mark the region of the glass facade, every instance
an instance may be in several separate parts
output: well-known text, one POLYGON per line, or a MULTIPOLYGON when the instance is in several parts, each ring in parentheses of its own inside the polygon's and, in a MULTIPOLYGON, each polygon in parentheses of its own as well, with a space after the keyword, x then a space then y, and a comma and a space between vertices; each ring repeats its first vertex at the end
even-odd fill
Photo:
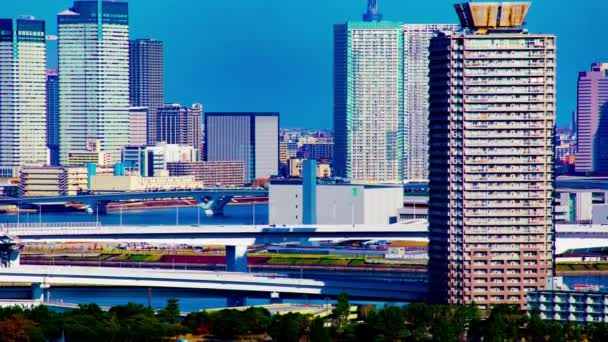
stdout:
POLYGON ((244 164, 245 182, 251 182, 258 178, 266 178, 278 174, 279 160, 279 113, 205 113, 205 161, 242 161, 244 164))
POLYGON ((0 167, 3 173, 15 175, 13 169, 27 163, 43 163, 47 161, 46 108, 46 58, 45 21, 30 18, 24 19, 0 19, 0 167))
POLYGON ((102 150, 109 152, 115 162, 120 161, 120 153, 123 147, 128 144, 129 120, 129 41, 128 4, 124 2, 113 2, 102 0, 75 1, 72 8, 58 14, 59 58, 59 70, 61 77, 59 81, 60 95, 60 163, 67 163, 67 153, 71 150, 81 150, 85 145, 86 141, 92 139, 100 141, 102 150))

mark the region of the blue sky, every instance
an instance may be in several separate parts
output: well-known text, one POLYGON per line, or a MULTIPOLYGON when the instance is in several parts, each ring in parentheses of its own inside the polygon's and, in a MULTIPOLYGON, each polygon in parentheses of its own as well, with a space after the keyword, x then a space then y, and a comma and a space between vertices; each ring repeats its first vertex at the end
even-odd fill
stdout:
MULTIPOLYGON (((366 0, 130 0, 131 38, 155 38, 165 41, 165 101, 187 104, 200 101, 208 111, 280 111, 283 127, 332 128, 332 25, 349 19, 358 20, 365 8, 366 0)), ((558 124, 563 126, 568 124, 576 104, 576 82, 578 72, 587 69, 593 61, 608 61, 608 44, 605 37, 605 22, 608 5, 607 0, 538 0, 533 3, 528 19, 530 32, 556 33, 558 48, 558 124)), ((380 8, 386 20, 398 20, 408 23, 454 23, 458 20, 452 8, 453 0, 379 0, 380 8)), ((72 0, 2 0, 0 7, 1 17, 12 17, 25 14, 47 19, 47 32, 56 33, 56 14, 71 5, 72 0)), ((51 45, 49 54, 54 55, 55 46, 51 45)), ((50 58, 50 64, 56 64, 54 58, 50 58)))

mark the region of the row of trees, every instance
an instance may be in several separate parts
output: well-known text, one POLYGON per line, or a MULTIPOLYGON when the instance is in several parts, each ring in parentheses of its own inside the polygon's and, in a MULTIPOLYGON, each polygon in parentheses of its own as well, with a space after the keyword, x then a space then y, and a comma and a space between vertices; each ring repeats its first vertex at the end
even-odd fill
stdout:
POLYGON ((265 308, 251 308, 243 311, 227 309, 219 311, 191 313, 182 320, 177 300, 170 299, 166 307, 156 312, 139 304, 131 304, 113 307, 108 313, 95 304, 81 306, 77 309, 62 313, 58 313, 41 306, 26 310, 16 307, 0 309, 0 341, 51 341, 55 340, 76 341, 164 341, 186 333, 209 337, 221 341, 242 340, 253 341, 268 340, 285 342, 374 341, 567 341, 608 341, 608 324, 581 325, 542 321, 537 313, 527 314, 515 306, 497 306, 490 311, 481 313, 475 306, 452 306, 420 304, 412 304, 405 307, 386 306, 378 310, 373 306, 359 306, 359 319, 349 322, 350 307, 347 295, 341 295, 332 315, 322 318, 293 313, 272 316, 265 308))

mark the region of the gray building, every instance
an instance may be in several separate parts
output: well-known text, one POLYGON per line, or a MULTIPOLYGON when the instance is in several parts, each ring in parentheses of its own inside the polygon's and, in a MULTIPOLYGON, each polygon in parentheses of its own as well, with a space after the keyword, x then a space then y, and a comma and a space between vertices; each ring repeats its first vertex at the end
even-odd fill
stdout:
POLYGON ((176 144, 192 146, 201 154, 203 145, 202 110, 202 104, 194 104, 189 108, 176 104, 170 104, 160 107, 156 115, 156 127, 157 141, 169 144, 176 144))
POLYGON ((205 113, 205 146, 204 161, 244 161, 245 182, 251 182, 257 178, 266 178, 278 174, 279 162, 279 113, 263 113, 242 112, 238 113, 205 113))
POLYGON ((156 123, 156 117, 158 109, 163 106, 164 100, 163 75, 163 45, 162 41, 151 39, 136 39, 129 42, 130 80, 130 102, 131 106, 140 107, 148 107, 148 127, 147 142, 150 146, 157 142, 156 123))

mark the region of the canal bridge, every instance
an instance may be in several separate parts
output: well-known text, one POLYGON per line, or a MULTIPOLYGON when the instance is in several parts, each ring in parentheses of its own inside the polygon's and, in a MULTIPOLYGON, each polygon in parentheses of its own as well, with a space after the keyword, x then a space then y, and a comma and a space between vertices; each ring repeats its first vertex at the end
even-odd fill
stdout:
POLYGON ((268 197, 268 190, 263 189, 241 188, 210 188, 208 189, 203 189, 172 191, 127 192, 120 192, 97 194, 91 194, 68 196, 22 197, 18 197, 0 198, 0 205, 11 205, 23 206, 27 205, 37 207, 47 204, 56 204, 79 203, 85 205, 88 211, 92 213, 107 214, 107 204, 114 202, 155 200, 162 199, 173 199, 194 198, 207 215, 218 215, 223 214, 223 208, 235 197, 268 197))

